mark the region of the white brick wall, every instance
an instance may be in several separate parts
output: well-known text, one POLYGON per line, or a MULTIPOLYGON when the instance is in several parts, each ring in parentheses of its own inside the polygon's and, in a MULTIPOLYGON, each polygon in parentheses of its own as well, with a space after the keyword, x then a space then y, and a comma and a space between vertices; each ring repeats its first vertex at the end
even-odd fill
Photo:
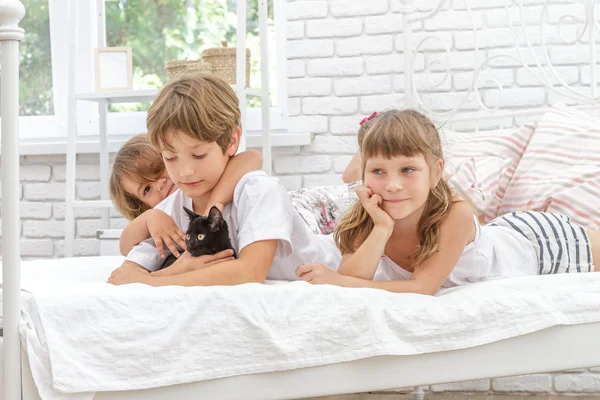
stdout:
POLYGON ((363 27, 363 20, 359 18, 346 18, 348 19, 326 20, 317 20, 307 21, 306 29, 308 38, 344 37, 351 36, 355 36, 361 34, 363 27))
MULTIPOLYGON (((20 213, 21 219, 21 235, 20 248, 23 259, 60 257, 64 255, 65 215, 65 156, 22 156, 20 169, 21 187, 20 213)), ((95 235, 95 230, 102 227, 101 220, 102 210, 77 207, 75 211, 76 223, 76 231, 75 254, 79 256, 90 255, 98 255, 99 248, 95 235)), ((76 187, 76 195, 82 199, 98 199, 100 195, 100 174, 98 157, 91 155, 79 155, 76 171, 77 180, 76 187)), ((110 223, 111 228, 123 227, 126 220, 113 211, 110 223)))
MULTIPOLYGON (((404 105, 404 43, 401 0, 288 0, 285 9, 287 21, 287 54, 289 130, 293 132, 311 132, 316 135, 312 144, 304 147, 278 148, 274 151, 273 170, 287 189, 340 183, 342 173, 356 148, 356 133, 359 121, 371 112, 404 105)), ((504 0, 470 0, 475 27, 485 29, 478 37, 479 52, 475 52, 470 15, 463 0, 449 0, 437 17, 414 25, 413 44, 423 43, 413 65, 416 72, 414 81, 426 105, 435 110, 447 110, 463 99, 473 77, 473 65, 479 65, 487 56, 512 55, 493 59, 479 77, 480 98, 489 108, 499 105, 520 108, 540 105, 560 99, 556 94, 548 92, 532 73, 522 67, 519 58, 532 65, 546 56, 540 47, 535 48, 535 58, 526 51, 519 54, 512 46, 513 39, 508 31, 504 0), (448 66, 452 68, 450 76, 437 87, 430 80, 439 84, 448 66), (422 41, 433 33, 440 39, 422 41), (503 86, 502 93, 497 89, 497 82, 503 86)), ((21 159, 21 253, 24 258, 50 258, 64 256, 64 189, 65 173, 64 156, 26 156, 21 159)), ((505 395, 513 393, 568 395, 587 394, 600 395, 600 367, 588 370, 464 382, 427 387, 428 391, 505 395)), ((589 56, 585 35, 582 43, 574 45, 555 44, 548 47, 549 55, 559 76, 571 85, 589 91, 590 79, 589 56)), ((76 239, 74 249, 77 255, 97 255, 99 247, 93 233, 101 226, 101 210, 76 209, 76 239)), ((76 194, 83 199, 98 199, 100 193, 98 156, 82 155, 78 157, 76 194)), ((552 3, 548 8, 549 24, 545 36, 556 42, 559 34, 551 29, 566 11, 583 20, 582 5, 566 0, 552 3)), ((543 0, 523 0, 526 24, 539 23, 543 0)), ((482 123, 482 128, 490 129, 522 122, 521 118, 503 118, 482 123)), ((438 0, 411 1, 417 12, 427 12, 437 5, 438 0)), ((111 211, 110 227, 123 227, 126 221, 111 211)), ((510 8, 509 17, 513 24, 520 23, 520 12, 510 8)), ((480 105, 472 95, 465 104, 466 109, 475 110, 480 105)), ((456 125, 462 129, 470 129, 474 126, 469 122, 456 125)), ((538 27, 527 29, 538 37, 538 27)), ((519 34, 516 41, 523 44, 523 35, 519 34)), ((566 26, 565 35, 574 30, 566 26)))

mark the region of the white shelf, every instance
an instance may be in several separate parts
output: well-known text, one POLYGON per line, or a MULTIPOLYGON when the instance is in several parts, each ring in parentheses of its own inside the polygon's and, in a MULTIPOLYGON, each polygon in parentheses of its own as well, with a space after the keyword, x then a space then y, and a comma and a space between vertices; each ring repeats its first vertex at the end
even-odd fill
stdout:
MULTIPOLYGON (((39 139, 28 139, 20 140, 19 147, 21 155, 66 155, 67 141, 66 137, 55 137, 57 138, 39 139)), ((310 144, 315 135, 311 133, 288 133, 284 131, 273 131, 272 138, 272 147, 304 146, 310 144)), ((99 137, 97 135, 88 137, 85 136, 77 138, 76 147, 77 154, 97 154, 100 150, 99 137)), ((116 153, 131 136, 129 135, 120 135, 116 138, 110 137, 107 144, 109 153, 116 153)), ((260 148, 262 145, 262 139, 259 133, 250 133, 246 136, 248 148, 260 148)))
MULTIPOLYGON (((125 90, 117 91, 95 92, 75 94, 76 100, 97 101, 104 100, 111 104, 122 103, 152 102, 160 89, 146 89, 144 90, 125 90)), ((246 97, 261 97, 261 93, 260 89, 246 88, 246 97)), ((234 91, 236 90, 236 85, 231 85, 234 91)))
POLYGON ((119 239, 123 230, 124 229, 98 229, 96 232, 96 238, 99 239, 119 239))
MULTIPOLYGON (((261 97, 261 91, 260 89, 248 88, 247 86, 246 91, 246 96, 249 97, 261 97)), ((235 92, 236 90, 236 85, 232 84, 234 85, 230 85, 235 92)))
MULTIPOLYGON (((271 141, 272 147, 299 146, 305 146, 310 145, 314 137, 314 133, 285 133, 279 134, 274 132, 271 137, 271 141)), ((253 135, 250 134, 246 135, 247 145, 248 148, 260 148, 262 145, 262 136, 258 135, 253 135)))
POLYGON ((111 103, 123 103, 146 102, 152 101, 158 92, 158 89, 147 89, 145 90, 130 90, 116 91, 96 92, 75 94, 75 98, 79 100, 96 101, 105 100, 111 103))

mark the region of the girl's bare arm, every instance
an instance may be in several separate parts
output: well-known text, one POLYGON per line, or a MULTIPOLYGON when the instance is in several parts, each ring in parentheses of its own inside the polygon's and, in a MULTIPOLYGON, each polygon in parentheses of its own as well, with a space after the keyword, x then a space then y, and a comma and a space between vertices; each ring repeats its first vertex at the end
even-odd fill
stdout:
POLYGON ((351 183, 356 182, 362 180, 362 172, 361 157, 359 151, 357 151, 344 171, 342 177, 344 183, 351 183))
POLYGON ((212 191, 205 211, 203 215, 207 215, 211 207, 216 205, 222 211, 224 205, 233 201, 233 196, 235 188, 243 176, 248 173, 253 171, 260 170, 263 162, 261 154, 256 151, 248 150, 234 156, 229 162, 226 167, 221 178, 212 191))
POLYGON ((125 256, 129 253, 134 246, 149 238, 150 234, 147 226, 147 222, 152 210, 148 210, 127 224, 128 225, 122 231, 119 243, 119 249, 122 255, 125 256))
POLYGON ((440 241, 438 251, 413 272, 412 280, 408 281, 397 280, 391 281, 375 281, 347 276, 341 278, 341 286, 350 287, 366 287, 383 289, 392 292, 403 292, 433 295, 437 292, 453 270, 467 245, 474 240, 475 228, 473 214, 469 206, 464 202, 453 203, 452 209, 448 217, 442 224, 440 228, 440 241))
POLYGON ((367 238, 358 248, 354 253, 348 253, 343 255, 338 271, 339 274, 367 280, 372 280, 380 260, 384 253, 386 244, 391 236, 392 230, 376 225, 367 238))
POLYGON ((185 233, 179 228, 171 217, 163 211, 158 209, 152 209, 145 212, 137 218, 130 222, 121 234, 120 243, 120 251, 124 256, 128 254, 134 246, 151 237, 154 241, 157 250, 163 259, 165 256, 165 246, 177 257, 181 256, 178 247, 185 250, 185 233))

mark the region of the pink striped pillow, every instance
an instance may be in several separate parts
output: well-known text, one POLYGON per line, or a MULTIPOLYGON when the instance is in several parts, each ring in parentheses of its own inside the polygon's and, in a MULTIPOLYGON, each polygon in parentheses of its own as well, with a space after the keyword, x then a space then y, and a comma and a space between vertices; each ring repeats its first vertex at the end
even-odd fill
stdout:
POLYGON ((534 126, 526 125, 518 129, 498 130, 468 134, 453 132, 448 132, 442 135, 446 160, 446 173, 451 176, 449 182, 471 201, 476 208, 481 220, 488 222, 497 216, 505 192, 513 174, 534 132, 534 126))
MULTIPOLYGON (((475 208, 476 214, 486 222, 494 218, 499 204, 496 194, 500 187, 501 177, 506 176, 511 160, 493 156, 485 156, 481 157, 464 158, 456 167, 448 182, 459 191, 462 195, 468 199, 475 208)), ((459 161, 454 158, 454 162, 459 161)))
POLYGON ((578 224, 592 228, 600 228, 600 120, 585 113, 562 104, 555 104, 540 120, 533 137, 508 187, 500 209, 501 214, 519 210, 536 210, 560 213, 571 217, 578 224))

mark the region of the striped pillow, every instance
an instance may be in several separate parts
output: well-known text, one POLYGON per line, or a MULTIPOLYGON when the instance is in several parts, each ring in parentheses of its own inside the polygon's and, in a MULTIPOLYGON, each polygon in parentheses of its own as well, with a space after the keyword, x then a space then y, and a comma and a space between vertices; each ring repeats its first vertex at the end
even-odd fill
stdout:
POLYGON ((496 130, 468 134, 449 131, 442 134, 442 140, 446 162, 446 174, 450 177, 449 182, 459 190, 474 205, 481 220, 488 222, 497 216, 506 190, 513 174, 534 132, 534 126, 526 125, 518 129, 496 130))
MULTIPOLYGON (((506 176, 511 160, 493 156, 463 158, 456 166, 449 180, 450 185, 456 189, 462 196, 470 201, 481 221, 487 222, 493 219, 496 215, 496 210, 499 204, 496 194, 499 190, 499 186, 501 181, 501 177, 506 176)), ((453 162, 458 163, 457 158, 453 162)))
POLYGON ((555 104, 540 120, 533 137, 508 187, 500 208, 501 214, 519 210, 536 210, 560 213, 571 217, 578 224, 592 228, 600 228, 600 120, 585 113, 562 104, 555 104))

